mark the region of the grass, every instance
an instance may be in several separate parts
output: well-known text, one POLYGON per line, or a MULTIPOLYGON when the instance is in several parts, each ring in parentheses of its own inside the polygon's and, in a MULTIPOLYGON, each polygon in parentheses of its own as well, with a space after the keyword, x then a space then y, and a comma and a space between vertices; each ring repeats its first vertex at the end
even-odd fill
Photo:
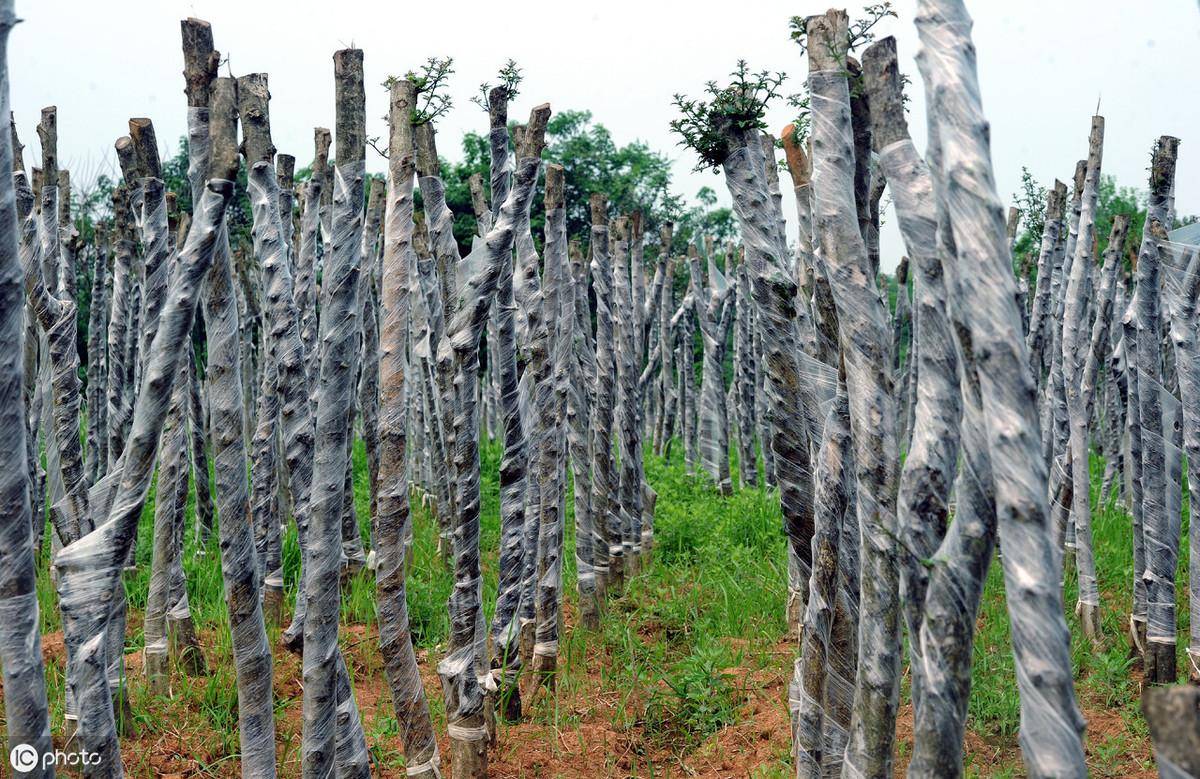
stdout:
MULTIPOLYGON (((723 759, 722 732, 770 722, 769 749, 744 768, 757 778, 790 775, 785 700, 794 646, 785 640, 786 558, 777 494, 760 489, 740 489, 722 497, 705 477, 687 474, 677 445, 670 463, 648 455, 646 476, 659 495, 653 563, 628 582, 624 597, 612 600, 597 634, 569 627, 561 637, 557 695, 541 697, 530 709, 531 726, 555 733, 547 760, 585 750, 583 723, 605 722, 616 742, 605 754, 605 771, 645 777, 684 772, 689 760, 723 759)), ((1129 756, 1146 747, 1137 686, 1130 674, 1124 626, 1132 589, 1130 520, 1121 506, 1093 495, 1095 544, 1104 611, 1105 640, 1098 649, 1082 638, 1077 620, 1069 612, 1078 693, 1086 712, 1108 711, 1122 724, 1089 739, 1089 756, 1096 776, 1116 776, 1129 769, 1129 756)), ((204 554, 198 554, 191 529, 195 496, 188 496, 185 556, 191 611, 204 639, 210 676, 177 687, 174 698, 151 698, 138 673, 129 672, 130 695, 140 733, 166 743, 198 732, 220 757, 195 759, 201 774, 228 776, 238 744, 234 674, 215 534, 204 554)), ((968 776, 1021 776, 1016 740, 1019 712, 1000 564, 990 568, 980 613, 974 655, 974 685, 970 702, 968 776)), ((343 588, 343 646, 362 661, 352 667, 360 697, 374 691, 381 703, 364 711, 364 725, 377 765, 390 770, 403 767, 397 724, 378 666, 374 582, 364 573, 343 588)), ((407 587, 414 642, 429 667, 440 657, 448 631, 446 604, 452 585, 451 572, 436 554, 436 531, 430 513, 414 500, 415 560, 407 587)), ((499 444, 482 446, 482 536, 485 613, 490 618, 495 598, 499 511, 498 486, 499 444)), ((149 580, 153 491, 140 521, 137 570, 125 575, 130 608, 127 662, 142 648, 142 616, 149 580)), ((576 601, 572 497, 568 493, 564 564, 564 609, 571 624, 576 601)), ((368 519, 365 454, 360 440, 354 450, 355 502, 365 538, 368 519)), ((43 561, 38 583, 44 632, 60 630, 55 595, 43 561)), ((54 732, 62 733, 63 668, 55 656, 47 669, 54 732)), ((297 730, 280 725, 281 775, 288 775, 300 748, 297 730)), ((285 578, 291 593, 300 565, 294 528, 284 538, 285 578)), ((277 717, 282 724, 299 708, 299 688, 281 688, 277 677, 277 717)), ((522 758, 503 746, 528 725, 501 725, 501 759, 522 758)), ((433 683, 429 695, 436 728, 445 731, 440 692, 433 683)), ((152 770, 147 754, 126 755, 137 776, 152 770)), ((1064 602, 1074 605, 1076 581, 1068 575, 1064 602)), ((1180 586, 1180 617, 1186 630, 1186 590, 1180 586)), ((1094 483, 1099 484, 1104 463, 1093 461, 1094 483)), ((901 743, 897 753, 904 760, 911 748, 901 743)), ((1186 554, 1180 562, 1181 577, 1186 576, 1186 554)))

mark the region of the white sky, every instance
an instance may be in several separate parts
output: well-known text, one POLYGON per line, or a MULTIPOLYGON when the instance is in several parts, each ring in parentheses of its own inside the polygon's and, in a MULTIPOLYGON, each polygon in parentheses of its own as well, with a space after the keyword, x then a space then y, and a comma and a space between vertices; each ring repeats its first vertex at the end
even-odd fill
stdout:
MULTIPOLYGON (((822 12, 827 2, 762 0, 669 2, 616 0, 594 3, 464 0, 398 3, 297 0, 178 0, 85 2, 78 0, 18 0, 17 13, 24 18, 10 38, 11 99, 29 164, 39 157, 34 129, 42 106, 54 103, 59 109, 60 163, 78 178, 116 168, 112 145, 133 115, 152 117, 164 154, 174 149, 186 126, 179 19, 194 15, 212 22, 215 42, 237 75, 261 70, 270 74, 272 127, 276 146, 305 165, 312 157, 312 127, 333 127, 332 52, 352 44, 365 50, 369 134, 385 137, 386 92, 378 85, 436 55, 456 58, 451 88, 455 109, 439 123, 439 151, 456 159, 465 130, 486 131, 486 117, 469 99, 507 57, 515 58, 526 76, 511 116, 522 120, 532 105, 548 100, 555 109, 587 109, 611 131, 618 145, 639 138, 674 159, 676 190, 690 200, 706 184, 729 202, 722 179, 709 173, 692 173, 694 158, 669 131, 673 93, 700 94, 707 79, 721 80, 740 56, 755 67, 788 72, 785 93, 798 91, 806 63, 787 35, 790 15, 822 12)), ((1104 168, 1123 184, 1144 188, 1150 149, 1156 136, 1169 133, 1183 139, 1177 176, 1177 211, 1200 215, 1200 113, 1194 82, 1200 70, 1200 17, 1195 0, 973 0, 974 35, 1000 193, 1007 201, 1018 187, 1023 164, 1041 181, 1070 180, 1076 159, 1085 156, 1089 119, 1099 97, 1106 125, 1104 168)), ((913 78, 910 124, 919 147, 924 141, 924 101, 915 62, 914 0, 897 0, 899 17, 880 28, 898 38, 902 69, 913 78)), ((890 270, 904 251, 893 217, 884 214, 883 267, 890 270)), ((774 131, 792 119, 782 99, 768 113, 774 131)), ((369 169, 383 171, 383 160, 370 152, 369 169)), ((867 0, 854 0, 852 14, 867 0)))

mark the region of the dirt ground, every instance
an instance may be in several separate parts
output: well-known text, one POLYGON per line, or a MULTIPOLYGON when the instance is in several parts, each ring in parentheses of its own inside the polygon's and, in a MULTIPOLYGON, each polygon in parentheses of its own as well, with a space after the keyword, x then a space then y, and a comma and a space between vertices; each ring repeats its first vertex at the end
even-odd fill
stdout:
MULTIPOLYGON (((793 649, 791 642, 781 641, 771 649, 769 670, 723 669, 744 696, 736 723, 726 726, 683 755, 645 738, 637 727, 614 725, 620 692, 605 688, 602 671, 606 658, 601 651, 587 652, 584 668, 570 668, 571 691, 552 703, 543 695, 532 703, 532 716, 517 724, 500 724, 498 743, 489 754, 489 774, 500 779, 532 777, 673 776, 718 779, 788 776, 789 728, 785 702, 793 649)), ((127 776, 172 779, 203 776, 238 777, 238 762, 222 752, 206 713, 200 711, 206 678, 187 678, 176 671, 172 701, 135 701, 135 710, 155 725, 121 740, 127 776)), ((374 754, 383 756, 375 768, 375 776, 398 779, 405 775, 397 757, 403 751, 399 735, 373 732, 370 724, 392 715, 392 706, 372 631, 363 625, 344 626, 344 647, 355 681, 357 700, 374 754)), ((277 738, 280 777, 298 777, 302 691, 299 658, 279 649, 275 654, 275 688, 280 707, 277 738)), ((971 765, 982 775, 1024 776, 1015 740, 990 740, 970 730, 965 738, 971 765)), ((1143 768, 1150 756, 1150 744, 1138 738, 1126 754, 1100 756, 1089 750, 1089 763, 1103 758, 1103 775, 1150 779, 1156 774, 1143 768)), ((1082 706, 1088 725, 1089 743, 1101 743, 1126 727, 1120 715, 1083 701, 1082 706)), ((912 732, 912 710, 905 704, 898 719, 896 776, 903 776, 912 732)), ((43 636, 46 663, 62 667, 66 658, 60 633, 43 636)), ((439 684, 429 652, 417 653, 431 701, 440 699, 439 684)), ((141 673, 139 652, 126 655, 128 675, 133 678, 141 673)), ((450 748, 444 735, 439 743, 444 762, 450 748)), ((62 732, 54 732, 56 745, 62 746, 62 732)))

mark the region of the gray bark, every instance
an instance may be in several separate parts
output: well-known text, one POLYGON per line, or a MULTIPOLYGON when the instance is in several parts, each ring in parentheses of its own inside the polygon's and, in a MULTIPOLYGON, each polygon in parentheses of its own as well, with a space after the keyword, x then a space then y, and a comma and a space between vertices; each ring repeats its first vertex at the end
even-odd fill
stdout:
POLYGON ((853 220, 855 196, 850 96, 847 80, 838 63, 844 59, 848 22, 844 11, 808 19, 810 82, 813 104, 813 185, 817 193, 814 216, 837 312, 851 413, 851 430, 855 453, 858 519, 863 540, 859 662, 852 719, 843 775, 890 776, 898 695, 900 652, 899 575, 896 550, 896 487, 899 460, 896 445, 896 408, 891 371, 890 338, 886 309, 876 290, 874 270, 858 224, 853 220))
POLYGON ((1151 167, 1147 214, 1136 271, 1138 290, 1136 297, 1137 355, 1136 365, 1141 436, 1143 542, 1146 565, 1144 575, 1147 604, 1147 639, 1145 659, 1146 680, 1152 684, 1170 684, 1176 680, 1175 572, 1178 556, 1178 535, 1170 531, 1177 520, 1169 514, 1164 417, 1161 395, 1162 363, 1161 262, 1169 225, 1167 213, 1169 196, 1174 180, 1178 139, 1163 135, 1156 144, 1151 167))
MULTIPOLYGON (((0 386, 7 401, 0 410, 0 437, 4 441, 3 460, 0 464, 0 662, 3 668, 4 702, 8 744, 28 744, 40 755, 53 751, 49 723, 41 642, 32 530, 25 405, 20 401, 23 385, 24 294, 18 250, 17 211, 11 177, 0 177, 0 277, 0 354, 5 355, 0 377, 0 386)), ((0 116, 9 111, 7 35, 17 21, 11 0, 0 3, 0 116)), ((11 138, 0 138, 0 171, 13 170, 14 152, 11 138)), ((39 760, 25 776, 53 778, 53 767, 42 768, 39 760)))
POLYGON ((960 0, 920 0, 916 24, 923 48, 917 58, 930 97, 929 120, 944 151, 943 159, 957 161, 943 169, 932 165, 937 192, 945 192, 958 257, 968 266, 979 269, 973 282, 960 285, 958 307, 967 315, 982 404, 996 499, 999 531, 1022 714, 1020 740, 1026 766, 1033 776, 1083 775, 1086 771, 1081 740, 1083 721, 1075 701, 1071 673, 1069 636, 1062 613, 1061 594, 1048 532, 1044 461, 1038 454, 1036 405, 1016 300, 1002 207, 996 194, 990 163, 990 147, 980 101, 969 18, 960 0))
POLYGON ((379 387, 380 391, 378 500, 375 535, 377 599, 380 623, 380 649, 405 747, 407 775, 433 779, 440 776, 440 758, 413 647, 405 590, 406 568, 405 540, 411 531, 406 446, 406 345, 409 314, 410 270, 416 265, 412 247, 413 178, 414 172, 410 114, 415 103, 415 89, 410 81, 401 78, 391 86, 389 160, 380 297, 379 387))

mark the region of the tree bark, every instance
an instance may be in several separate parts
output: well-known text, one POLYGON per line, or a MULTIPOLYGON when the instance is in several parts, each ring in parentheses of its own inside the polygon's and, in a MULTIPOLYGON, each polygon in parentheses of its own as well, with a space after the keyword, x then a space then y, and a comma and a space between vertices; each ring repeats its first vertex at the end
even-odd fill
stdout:
POLYGON ((412 82, 400 78, 390 88, 388 177, 380 297, 379 387, 380 391, 378 512, 375 516, 376 581, 380 623, 380 649, 405 747, 407 775, 431 779, 441 776, 440 758, 413 647, 406 598, 406 539, 411 530, 406 452, 406 348, 411 281, 410 270, 416 266, 412 246, 413 181, 414 171, 410 115, 417 97, 412 82))
MULTIPOLYGON (((5 356, 0 368, 0 391, 7 400, 0 409, 0 439, 4 442, 0 464, 0 659, 3 669, 4 699, 8 744, 29 744, 38 756, 53 751, 49 722, 42 654, 32 528, 25 405, 20 400, 23 384, 24 295, 18 249, 17 212, 12 177, 0 177, 0 304, 0 353, 5 356)), ((0 3, 0 115, 9 111, 7 51, 8 33, 17 22, 11 0, 0 3)), ((14 170, 14 152, 11 137, 0 138, 0 171, 14 170)), ((37 762, 25 776, 54 777, 54 770, 37 762)))
POLYGON ((1168 514, 1166 460, 1161 375, 1161 261, 1169 226, 1167 208, 1175 173, 1178 139, 1163 135, 1155 145, 1151 168, 1147 214, 1136 270, 1138 290, 1136 298, 1137 354, 1136 365, 1141 436, 1142 488, 1142 518, 1146 569, 1144 575, 1147 603, 1147 639, 1145 659, 1146 681, 1151 684, 1172 684, 1176 679, 1175 573, 1178 556, 1178 535, 1170 531, 1176 520, 1168 514))
POLYGON ((1081 739, 1083 724, 1073 693, 1069 644, 1048 530, 1044 462, 1038 455, 1036 408, 1017 306, 1002 209, 992 178, 990 147, 980 101, 969 18, 960 0, 919 0, 916 26, 923 46, 917 60, 930 97, 929 122, 936 131, 946 168, 931 166, 937 192, 945 192, 957 254, 966 267, 979 268, 973 283, 960 284, 958 306, 967 316, 973 353, 978 359, 975 381, 979 384, 996 497, 999 530, 1022 713, 1021 746, 1031 776, 1080 775, 1086 772, 1081 739))
POLYGON ((846 56, 847 18, 844 12, 831 11, 808 20, 810 81, 813 103, 813 184, 816 194, 814 216, 837 312, 851 413, 851 432, 855 452, 858 518, 863 539, 860 627, 860 661, 844 771, 872 777, 890 777, 898 694, 900 650, 899 575, 896 548, 896 486, 899 461, 896 446, 896 408, 891 371, 890 338, 886 310, 876 291, 874 270, 858 224, 853 220, 855 196, 850 95, 846 76, 840 64, 846 56))

